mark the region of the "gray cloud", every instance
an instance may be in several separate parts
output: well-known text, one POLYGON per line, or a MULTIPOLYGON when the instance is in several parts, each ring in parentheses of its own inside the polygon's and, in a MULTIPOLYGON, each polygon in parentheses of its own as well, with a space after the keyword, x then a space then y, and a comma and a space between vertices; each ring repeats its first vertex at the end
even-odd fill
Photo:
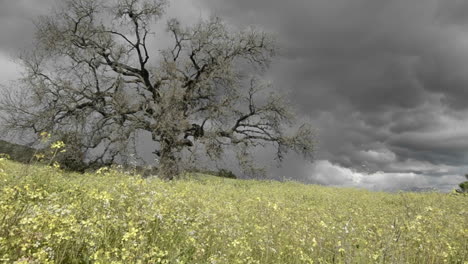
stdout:
POLYGON ((20 50, 29 46, 33 39, 35 26, 34 25, 34 19, 38 16, 47 13, 47 11, 51 9, 51 4, 55 2, 55 0, 43 0, 39 1, 23 0, 17 0, 13 1, 5 0, 0 0, 0 32, 2 37, 0 39, 0 49, 12 55, 20 50))
POLYGON ((432 189, 436 186, 441 190, 446 191, 450 191, 453 186, 463 180, 463 177, 459 175, 443 175, 436 177, 431 177, 413 172, 387 172, 379 171, 371 173, 366 173, 343 167, 324 160, 319 160, 308 168, 313 181, 320 184, 365 188, 375 190, 391 191, 406 190, 417 190, 421 189, 425 190, 432 189))
MULTIPOLYGON (((293 1, 240 0, 236 1, 201 0, 223 17, 228 16, 230 22, 237 25, 256 24, 272 32, 276 32, 282 47, 281 56, 269 74, 280 89, 290 90, 292 101, 296 102, 302 115, 311 117, 319 133, 319 147, 318 158, 330 161, 334 168, 351 169, 364 173, 363 179, 369 178, 378 179, 390 184, 392 177, 404 179, 405 175, 409 178, 424 179, 428 185, 441 186, 444 178, 463 173, 460 168, 468 161, 468 120, 466 116, 468 92, 468 5, 466 1, 450 0, 402 0, 380 1, 371 0, 349 1, 341 0, 293 1), (372 177, 379 171, 383 171, 382 177, 372 177)), ((323 183, 338 184, 341 178, 334 179, 333 172, 321 173, 324 166, 314 167, 311 178, 323 183), (330 181, 323 181, 324 174, 330 181)), ((303 176, 309 173, 297 171, 303 176)), ((341 179, 345 185, 349 180, 341 179)))
MULTIPOLYGON (((276 34, 281 50, 265 77, 273 81, 276 89, 286 92, 299 111, 299 116, 311 119, 318 132, 317 164, 311 166, 292 158, 280 169, 271 169, 275 177, 288 177, 315 183, 395 189, 400 186, 425 185, 446 189, 462 179, 457 176, 463 174, 468 160, 468 103, 468 2, 456 0, 292 0, 288 1, 272 0, 172 0, 168 17, 182 17, 184 22, 189 24, 212 13, 226 18, 229 23, 241 27, 252 24, 276 34)), ((48 10, 52 0, 36 1, 28 0, 14 1, 0 0, 0 52, 6 54, 31 41, 33 29, 31 18, 48 10)), ((1 68, 7 68, 9 64, 0 56, 1 68)))

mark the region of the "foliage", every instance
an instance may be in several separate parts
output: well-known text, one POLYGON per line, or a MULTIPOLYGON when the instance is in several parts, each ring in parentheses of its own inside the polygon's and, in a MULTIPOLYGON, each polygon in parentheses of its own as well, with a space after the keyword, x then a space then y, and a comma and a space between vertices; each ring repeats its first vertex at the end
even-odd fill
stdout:
POLYGON ((203 153, 213 159, 221 159, 226 148, 237 150, 241 165, 252 164, 245 161, 252 147, 271 145, 276 149, 277 158, 281 160, 286 152, 291 150, 310 158, 313 150, 311 127, 307 124, 296 124, 287 103, 258 77, 268 65, 276 50, 273 36, 256 29, 234 30, 218 18, 212 18, 188 27, 183 27, 177 19, 167 20, 167 33, 172 42, 167 48, 157 44, 162 37, 154 35, 151 26, 160 20, 167 3, 163 0, 67 0, 61 1, 55 12, 36 20, 37 29, 34 49, 26 52, 19 58, 25 71, 24 77, 12 90, 6 90, 0 103, 0 109, 5 114, 5 128, 38 133, 46 131, 55 134, 75 134, 81 137, 75 142, 77 154, 84 153, 88 162, 105 164, 117 161, 124 162, 128 156, 139 154, 135 145, 140 134, 146 135, 145 141, 154 145, 153 153, 160 166, 160 172, 170 178, 178 174, 178 166, 190 155, 203 153), (290 129, 297 126, 297 132, 290 129))
POLYGON ((233 179, 237 179, 238 178, 237 175, 230 170, 222 168, 218 170, 205 170, 197 168, 193 168, 195 169, 187 170, 186 169, 185 173, 194 174, 202 174, 220 177, 225 178, 233 179))
POLYGON ((82 147, 81 140, 81 136, 76 133, 68 132, 63 132, 57 135, 57 142, 63 142, 62 150, 56 155, 55 160, 60 164, 61 168, 70 171, 81 172, 94 167, 98 164, 89 164, 84 161, 85 155, 82 147))
POLYGON ((466 196, 436 193, 379 193, 360 190, 331 188, 287 182, 248 181, 198 175, 186 175, 185 179, 170 182, 131 176, 103 168, 92 174, 65 173, 53 167, 21 165, 1 158, 0 165, 0 261, 7 263, 392 263, 462 263, 468 259, 467 240, 468 200, 466 196))
POLYGON ((459 184, 460 190, 460 192, 465 193, 467 193, 468 191, 468 181, 466 181, 464 182, 459 184))
POLYGON ((94 164, 88 164, 83 161, 83 153, 76 147, 80 145, 75 143, 76 136, 71 133, 64 133, 55 137, 55 140, 52 140, 51 135, 45 131, 39 134, 40 140, 39 144, 34 148, 5 141, 0 140, 0 154, 8 154, 9 159, 23 163, 34 163, 41 162, 50 163, 53 161, 59 163, 62 169, 79 172, 84 172, 84 170, 92 166, 94 164))
POLYGON ((236 179, 237 179, 237 177, 232 171, 225 169, 220 169, 216 175, 217 176, 225 178, 236 179))
POLYGON ((6 141, 0 140, 0 153, 8 154, 8 155, 11 159, 19 162, 26 163, 30 162, 36 150, 32 148, 25 146, 8 142, 6 141))
MULTIPOLYGON (((468 193, 468 181, 466 181, 459 184, 460 189, 458 190, 457 191, 457 192, 462 193, 468 193)), ((468 179, 468 174, 467 175, 466 173, 465 178, 468 179)))

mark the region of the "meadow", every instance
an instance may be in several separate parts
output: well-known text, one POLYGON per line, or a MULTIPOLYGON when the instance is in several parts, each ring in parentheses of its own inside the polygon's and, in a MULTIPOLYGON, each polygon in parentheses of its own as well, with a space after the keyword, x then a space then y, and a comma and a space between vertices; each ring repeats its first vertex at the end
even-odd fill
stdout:
POLYGON ((384 193, 353 189, 323 187, 292 182, 281 182, 228 179, 197 174, 185 175, 183 179, 169 182, 152 178, 146 179, 107 169, 85 174, 67 173, 53 167, 36 165, 24 165, 1 158, 0 163, 0 262, 9 263, 248 263, 468 263, 468 195, 433 193, 384 193))

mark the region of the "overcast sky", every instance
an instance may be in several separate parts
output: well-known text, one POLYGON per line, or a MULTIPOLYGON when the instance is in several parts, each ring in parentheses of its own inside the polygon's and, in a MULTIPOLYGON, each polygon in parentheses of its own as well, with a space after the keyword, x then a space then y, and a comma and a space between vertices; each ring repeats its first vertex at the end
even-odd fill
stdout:
MULTIPOLYGON (((235 27, 243 27, 252 24, 276 35, 280 51, 266 77, 272 81, 276 89, 287 93, 301 118, 310 119, 317 132, 318 147, 315 164, 310 164, 291 157, 281 169, 272 169, 271 173, 279 177, 283 176, 314 183, 342 186, 354 186, 380 190, 395 190, 416 187, 431 187, 446 191, 455 188, 463 179, 462 175, 468 172, 468 0, 200 0, 173 0, 168 11, 170 17, 180 17, 186 24, 214 14, 222 17, 235 27)), ((32 18, 48 12, 54 0, 0 0, 0 84, 16 77, 20 69, 10 58, 22 48, 27 48, 32 41, 34 29, 32 18)))

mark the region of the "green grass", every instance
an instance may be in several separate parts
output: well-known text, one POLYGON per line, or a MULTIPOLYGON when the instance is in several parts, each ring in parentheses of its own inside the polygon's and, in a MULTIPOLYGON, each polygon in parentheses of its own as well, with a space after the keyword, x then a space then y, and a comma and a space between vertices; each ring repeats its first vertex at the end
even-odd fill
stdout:
POLYGON ((0 262, 9 263, 288 263, 467 263, 468 253, 468 196, 436 193, 405 193, 393 194, 306 185, 290 182, 244 181, 197 175, 173 182, 165 182, 155 179, 146 180, 111 171, 102 171, 97 174, 74 174, 43 166, 27 166, 5 160, 0 160, 0 262))

